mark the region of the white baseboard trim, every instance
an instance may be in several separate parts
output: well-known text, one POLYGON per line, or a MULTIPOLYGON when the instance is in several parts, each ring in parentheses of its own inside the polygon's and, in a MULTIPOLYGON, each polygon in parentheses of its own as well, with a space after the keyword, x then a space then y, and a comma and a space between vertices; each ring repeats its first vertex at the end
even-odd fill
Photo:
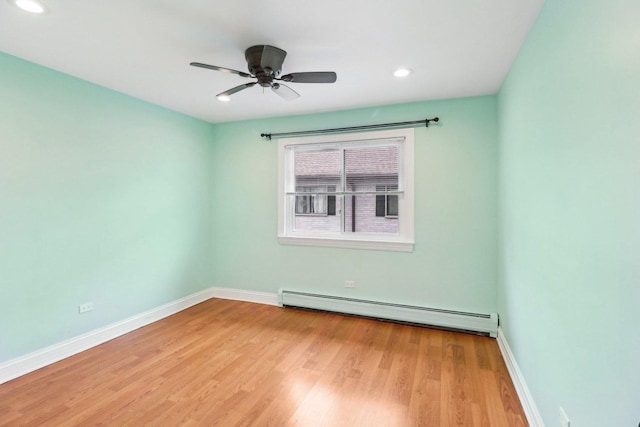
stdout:
POLYGON ((215 287, 210 289, 213 298, 217 298, 248 302, 270 305, 279 306, 278 295, 274 293, 261 292, 244 290, 229 288, 223 288, 215 287))
POLYGON ((501 327, 498 328, 497 342, 517 393, 522 405, 528 422, 531 427, 544 427, 544 423, 536 405, 532 397, 517 363, 508 343, 501 327))
POLYGON ((123 320, 72 338, 0 364, 0 384, 1 384, 56 362, 123 335, 139 328, 157 321, 214 297, 214 288, 210 288, 163 305, 123 320))

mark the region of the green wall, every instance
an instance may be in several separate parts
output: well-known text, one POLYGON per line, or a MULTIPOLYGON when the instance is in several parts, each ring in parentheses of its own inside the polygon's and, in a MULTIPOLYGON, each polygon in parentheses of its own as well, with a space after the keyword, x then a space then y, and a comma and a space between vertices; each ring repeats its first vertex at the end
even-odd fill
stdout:
POLYGON ((499 94, 501 234, 501 279, 498 292, 499 310, 506 335, 547 426, 557 426, 560 405, 576 426, 637 426, 640 419, 640 259, 640 48, 640 2, 620 0, 547 1, 499 94))
POLYGON ((4 54, 0 54, 0 240, 0 362, 16 357, 139 313, 210 286, 211 254, 210 195, 212 190, 210 161, 212 130, 211 125, 148 104, 4 54), (78 304, 93 301, 94 311, 78 315, 78 304))
POLYGON ((497 128, 495 96, 399 105, 321 114, 231 123, 216 125, 213 161, 214 179, 216 186, 213 206, 214 218, 214 286, 269 292, 275 292, 281 287, 361 298, 369 298, 461 310, 487 312, 496 311, 497 254, 497 128), (424 119, 439 116, 442 122, 435 126, 416 128, 415 155, 415 242, 415 252, 407 253, 278 245, 277 240, 277 143, 260 139, 260 133, 329 128, 424 119), (344 289, 344 280, 356 280, 357 289, 344 289))

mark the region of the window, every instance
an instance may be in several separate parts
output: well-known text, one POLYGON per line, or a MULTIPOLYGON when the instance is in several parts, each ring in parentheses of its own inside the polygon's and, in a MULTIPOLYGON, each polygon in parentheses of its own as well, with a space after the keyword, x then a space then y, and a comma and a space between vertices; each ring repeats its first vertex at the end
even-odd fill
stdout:
POLYGON ((404 251, 413 251, 413 129, 403 129, 351 134, 283 139, 278 142, 279 164, 278 237, 281 244, 292 244, 404 251))
POLYGON ((390 186, 380 185, 375 187, 378 193, 384 193, 387 195, 376 195, 376 216, 379 217, 393 218, 397 218, 398 214, 398 196, 385 193, 390 192, 397 191, 397 186, 390 186))
POLYGON ((298 215, 336 215, 335 202, 335 195, 329 195, 328 191, 335 192, 335 186, 315 187, 297 186, 296 191, 295 214, 298 215), (299 194, 301 193, 310 193, 308 194, 299 194))

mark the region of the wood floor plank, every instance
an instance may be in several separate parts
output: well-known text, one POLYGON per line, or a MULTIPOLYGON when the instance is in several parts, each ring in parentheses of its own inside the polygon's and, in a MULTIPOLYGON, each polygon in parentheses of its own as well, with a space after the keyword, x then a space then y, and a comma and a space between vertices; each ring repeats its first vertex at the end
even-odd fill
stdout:
POLYGON ((19 378, 0 386, 0 426, 76 426, 80 425, 135 426, 446 426, 484 427, 527 426, 526 420, 495 340, 489 338, 334 314, 281 308, 234 301, 212 299, 84 352, 19 378))
POLYGON ((436 345, 433 334, 429 335, 421 334, 420 337, 414 383, 409 404, 409 425, 418 426, 440 426, 440 371, 441 347, 436 345))

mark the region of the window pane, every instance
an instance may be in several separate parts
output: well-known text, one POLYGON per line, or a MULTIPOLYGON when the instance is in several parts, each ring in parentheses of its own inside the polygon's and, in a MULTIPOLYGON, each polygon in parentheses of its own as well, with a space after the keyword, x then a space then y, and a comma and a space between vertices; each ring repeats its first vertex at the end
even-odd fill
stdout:
POLYGON ((391 195, 387 196, 387 210, 386 215, 389 216, 398 216, 398 196, 396 195, 391 195))
POLYGON ((336 215, 336 196, 327 196, 327 215, 336 215))
MULTIPOLYGON (((377 214, 378 196, 372 194, 366 195, 345 196, 345 233, 353 232, 370 233, 383 233, 398 234, 398 218, 388 218, 383 215, 379 216, 377 214)), ((380 196, 384 205, 384 196, 380 196)))
MULTIPOLYGON (((296 214, 327 214, 327 196, 314 194, 315 195, 300 195, 296 196, 296 214)), ((326 191, 322 189, 316 191, 326 191)))
POLYGON ((323 191, 327 191, 327 186, 331 185, 335 186, 340 184, 341 164, 341 155, 340 150, 334 149, 330 150, 310 151, 295 152, 295 181, 296 191, 300 191, 297 187, 307 187, 311 188, 320 186, 325 187, 323 191))
POLYGON ((296 186, 296 193, 311 193, 308 195, 296 195, 296 206, 295 210, 296 214, 327 214, 328 206, 328 197, 325 193, 327 192, 327 186, 296 186))
POLYGON ((368 148, 360 147, 345 149, 345 159, 346 191, 374 191, 377 185, 393 185, 398 186, 399 163, 399 147, 395 145, 368 148))
MULTIPOLYGON (((341 229, 341 220, 340 216, 335 214, 335 211, 339 211, 341 203, 341 196, 331 196, 334 200, 334 214, 327 212, 328 203, 325 203, 325 211, 320 213, 316 212, 302 212, 298 210, 298 199, 312 196, 289 196, 293 199, 294 197, 296 202, 295 209, 295 213, 292 226, 294 231, 301 231, 307 233, 319 233, 328 232, 339 233, 341 229)), ((328 196, 324 196, 325 201, 327 201, 328 196)))
POLYGON ((296 206, 295 210, 297 214, 308 214, 309 212, 309 201, 308 196, 297 196, 296 199, 296 206))
POLYGON ((376 216, 379 217, 384 217, 386 212, 385 211, 385 196, 383 195, 377 195, 376 198, 376 216))

